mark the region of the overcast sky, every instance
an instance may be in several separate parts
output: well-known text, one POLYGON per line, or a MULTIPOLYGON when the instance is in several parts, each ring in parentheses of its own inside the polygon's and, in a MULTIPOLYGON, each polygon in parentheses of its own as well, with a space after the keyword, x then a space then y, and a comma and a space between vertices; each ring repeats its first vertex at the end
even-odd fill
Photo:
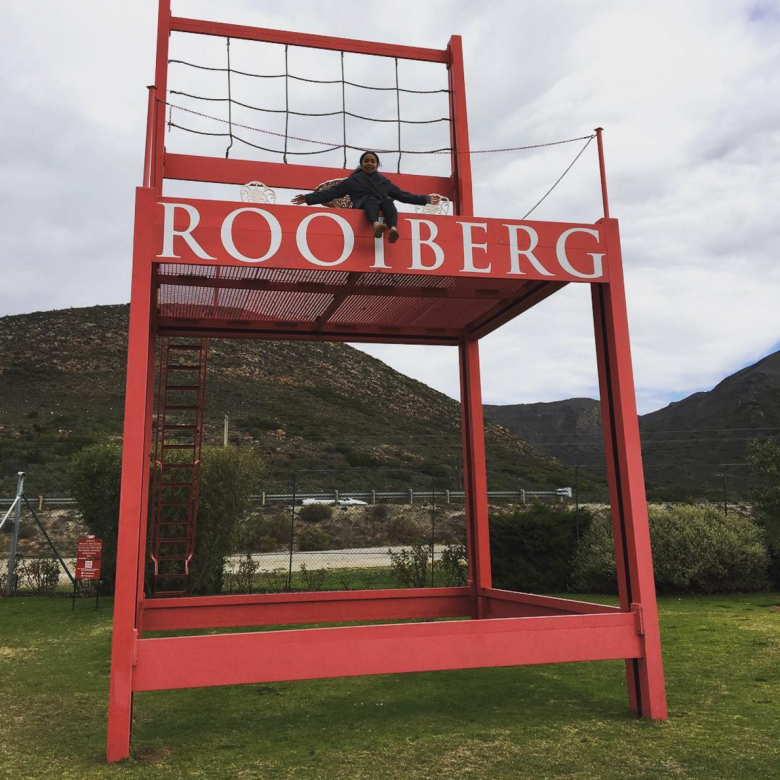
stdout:
MULTIPOLYGON (((313 33, 443 48, 451 34, 463 35, 472 148, 476 149, 531 144, 585 135, 597 126, 604 126, 611 213, 620 219, 639 410, 649 412, 698 390, 710 388, 726 375, 780 347, 780 3, 764 0, 664 0, 648 3, 617 0, 471 2, 456 0, 376 2, 311 2, 174 0, 173 14, 313 33)), ((156 11, 154 0, 4 0, 0 6, 0 80, 4 102, 0 134, 1 259, 0 315, 128 301, 134 189, 140 183, 148 85, 153 82, 156 11)), ((598 395, 588 285, 571 285, 482 342, 484 402, 509 404, 598 395)), ((575 156, 578 144, 474 158, 476 215, 519 218, 544 194, 575 156)), ((532 218, 587 223, 602 216, 594 143, 532 218)), ((455 349, 376 346, 363 348, 397 368, 450 395, 458 397, 455 349)), ((235 45, 233 66, 266 73, 279 68, 279 47, 235 45)), ((171 67, 178 84, 213 96, 224 92, 224 75, 171 67)), ((224 44, 213 39, 193 47, 172 40, 172 51, 207 65, 223 66, 224 44)), ((291 72, 326 74, 339 63, 298 48, 290 52, 291 72)), ((390 59, 363 65, 347 58, 355 80, 391 84, 390 59)), ((363 93, 348 96, 353 112, 379 116, 389 94, 363 93)), ((433 65, 400 71, 408 86, 438 86, 443 76, 433 65)), ((219 150, 194 146, 196 137, 173 129, 167 138, 168 147, 223 154, 223 139, 205 139, 219 150)), ((303 110, 324 110, 332 96, 299 83, 295 99, 303 110)), ((270 81, 240 86, 255 104, 283 106, 270 81)), ((292 130, 306 138, 339 140, 335 125, 299 121, 292 130)), ((430 118, 440 110, 435 98, 408 98, 402 107, 411 116, 430 118)), ((441 160, 404 160, 403 171, 434 170, 441 160)), ((254 113, 249 124, 272 130, 278 118, 254 113)), ((406 143, 436 143, 435 125, 428 135, 406 137, 406 143)), ((369 143, 362 125, 352 136, 369 143)), ((233 156, 252 157, 246 146, 233 156)), ((219 117, 220 103, 208 107, 219 117)))

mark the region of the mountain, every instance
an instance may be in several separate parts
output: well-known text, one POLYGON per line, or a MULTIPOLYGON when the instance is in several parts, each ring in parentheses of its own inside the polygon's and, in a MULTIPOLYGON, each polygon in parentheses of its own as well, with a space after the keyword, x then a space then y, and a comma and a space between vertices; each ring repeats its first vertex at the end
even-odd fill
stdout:
MULTIPOLYGON (((645 473, 649 497, 659 500, 685 500, 690 497, 703 497, 720 500, 723 496, 724 471, 726 475, 726 493, 736 498, 747 498, 750 492, 749 468, 745 465, 748 441, 780 435, 780 350, 724 379, 710 391, 696 393, 655 412, 640 416, 645 473)), ((604 474, 604 459, 599 402, 581 398, 549 403, 496 406, 485 406, 486 416, 505 426, 529 443, 571 466, 580 466, 579 471, 595 476, 604 474)))
MULTIPOLYGON (((293 471, 300 489, 456 488, 460 480, 461 438, 459 404, 448 397, 396 371, 376 359, 343 343, 221 339, 210 342, 205 433, 206 443, 222 443, 224 414, 229 414, 231 443, 256 449, 265 465, 261 489, 288 491, 293 471)), ((30 494, 61 493, 67 491, 67 465, 73 453, 85 445, 108 439, 121 441, 128 313, 128 306, 97 306, 0 318, 0 495, 12 495, 18 469, 30 472, 26 487, 30 494)), ((486 429, 489 486, 499 488, 548 489, 572 484, 573 473, 550 456, 526 444, 508 430, 492 422, 486 429)))

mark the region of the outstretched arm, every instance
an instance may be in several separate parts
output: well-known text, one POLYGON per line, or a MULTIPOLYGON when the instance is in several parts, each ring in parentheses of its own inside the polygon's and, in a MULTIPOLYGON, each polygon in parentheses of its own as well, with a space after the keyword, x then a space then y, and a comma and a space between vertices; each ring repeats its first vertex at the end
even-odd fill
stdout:
POLYGON ((347 194, 347 190, 346 179, 318 192, 311 192, 307 194, 299 194, 294 196, 291 201, 294 205, 303 205, 301 204, 314 205, 327 203, 337 198, 342 197, 347 194))
POLYGON ((439 194, 423 195, 418 195, 411 193, 402 190, 394 184, 392 184, 389 193, 390 197, 401 202, 417 205, 425 205, 429 203, 436 204, 439 202, 440 198, 439 194))

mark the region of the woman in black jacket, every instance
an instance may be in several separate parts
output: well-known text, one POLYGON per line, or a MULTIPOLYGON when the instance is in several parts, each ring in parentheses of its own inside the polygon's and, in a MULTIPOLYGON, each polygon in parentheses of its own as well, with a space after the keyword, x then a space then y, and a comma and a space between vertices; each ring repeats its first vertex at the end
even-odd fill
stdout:
POLYGON ((416 205, 437 204, 441 198, 438 194, 424 195, 417 195, 403 191, 377 171, 380 164, 378 155, 373 152, 365 152, 360 157, 359 166, 352 175, 331 187, 321 191, 295 195, 292 199, 292 203, 298 205, 313 205, 327 203, 337 198, 349 195, 353 208, 362 208, 373 228, 375 237, 380 238, 389 229, 389 242, 393 243, 399 239, 398 224, 398 213, 393 202, 395 200, 416 205), (384 213, 385 223, 379 221, 380 210, 384 213))

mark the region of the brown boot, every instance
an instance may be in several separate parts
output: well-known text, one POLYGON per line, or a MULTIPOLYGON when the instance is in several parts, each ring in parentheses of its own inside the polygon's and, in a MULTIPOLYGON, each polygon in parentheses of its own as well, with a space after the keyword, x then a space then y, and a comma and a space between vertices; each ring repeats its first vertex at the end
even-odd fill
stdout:
POLYGON ((387 231, 387 226, 385 223, 377 221, 377 222, 373 223, 374 235, 375 238, 382 238, 383 234, 387 231))
POLYGON ((399 239, 400 235, 398 229, 394 226, 389 229, 389 243, 395 243, 399 239))

